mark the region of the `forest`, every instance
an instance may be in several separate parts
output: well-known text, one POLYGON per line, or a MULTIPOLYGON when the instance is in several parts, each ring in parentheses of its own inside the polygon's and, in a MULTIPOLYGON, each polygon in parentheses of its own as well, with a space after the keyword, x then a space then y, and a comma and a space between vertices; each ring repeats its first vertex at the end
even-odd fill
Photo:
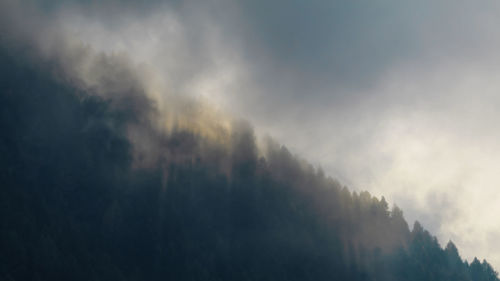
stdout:
POLYGON ((464 261, 452 241, 444 246, 417 222, 410 228, 399 207, 390 207, 384 198, 377 198, 366 192, 353 192, 292 153, 284 146, 268 139, 263 152, 259 148, 251 125, 244 121, 234 121, 226 142, 220 144, 199 133, 180 127, 164 133, 150 124, 154 103, 136 87, 127 87, 132 93, 117 101, 99 94, 91 89, 84 90, 54 74, 55 65, 49 60, 33 60, 28 53, 5 46, 0 46, 0 280, 316 280, 427 280, 483 281, 498 280, 496 272, 486 260, 464 261), (139 128, 153 147, 154 158, 138 166, 137 142, 130 139, 130 129, 139 128))

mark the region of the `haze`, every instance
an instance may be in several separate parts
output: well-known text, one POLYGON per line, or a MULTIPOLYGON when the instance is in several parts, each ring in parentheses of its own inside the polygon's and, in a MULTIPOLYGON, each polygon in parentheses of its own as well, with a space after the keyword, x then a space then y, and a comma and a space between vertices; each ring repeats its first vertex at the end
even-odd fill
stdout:
POLYGON ((496 242, 500 229, 495 214, 499 214, 500 152, 499 138, 500 74, 500 3, 496 1, 405 1, 385 0, 363 1, 232 1, 220 0, 202 1, 188 0, 140 4, 130 1, 117 5, 111 0, 102 4, 73 1, 55 5, 49 1, 36 1, 24 6, 6 0, 2 14, 14 12, 16 20, 1 28, 7 36, 18 37, 26 30, 44 31, 37 42, 41 49, 50 44, 55 31, 102 52, 128 55, 132 62, 148 68, 152 87, 161 87, 176 95, 188 95, 209 103, 220 110, 250 120, 259 135, 269 135, 288 146, 290 150, 320 167, 328 174, 354 190, 367 190, 378 196, 382 195, 402 208, 410 222, 417 219, 444 244, 451 238, 466 258, 482 256, 500 268, 500 245, 496 242))

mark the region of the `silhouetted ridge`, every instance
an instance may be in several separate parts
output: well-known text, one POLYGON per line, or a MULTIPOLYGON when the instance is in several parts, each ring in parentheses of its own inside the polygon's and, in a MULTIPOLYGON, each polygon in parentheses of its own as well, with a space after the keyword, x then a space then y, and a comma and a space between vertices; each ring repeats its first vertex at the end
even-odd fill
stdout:
MULTIPOLYGON (((49 62, 33 63, 13 51, 2 49, 0 55, 0 246, 0 280, 396 280, 497 280, 496 273, 487 262, 475 259, 469 264, 461 259, 452 241, 444 249, 417 221, 411 232, 398 206, 390 209, 384 198, 378 199, 365 192, 352 192, 303 161, 296 158, 284 147, 269 141, 264 156, 260 156, 250 124, 235 121, 228 144, 211 143, 201 135, 180 128, 164 134, 147 125, 148 116, 138 116, 155 109, 153 104, 143 110, 135 110, 136 103, 116 103, 75 87, 63 79, 55 79, 49 62), (137 126, 155 140, 155 160, 149 165, 135 167, 134 162, 134 146, 127 135, 137 126)), ((137 97, 144 103, 147 99, 138 93, 137 97)))

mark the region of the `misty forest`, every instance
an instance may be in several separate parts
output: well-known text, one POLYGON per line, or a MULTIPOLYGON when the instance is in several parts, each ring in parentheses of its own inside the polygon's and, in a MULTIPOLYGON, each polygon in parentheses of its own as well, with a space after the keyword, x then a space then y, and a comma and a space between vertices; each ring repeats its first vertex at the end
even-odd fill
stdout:
POLYGON ((269 138, 259 146, 251 125, 243 120, 233 120, 229 129, 222 126, 214 129, 219 138, 178 124, 165 131, 153 122, 159 114, 154 101, 147 96, 130 71, 113 56, 98 54, 100 67, 107 69, 101 80, 111 89, 105 96, 99 87, 81 87, 79 81, 57 74, 65 70, 59 61, 48 57, 37 57, 30 48, 2 42, 0 60, 0 280, 343 280, 459 280, 482 281, 498 280, 496 271, 484 259, 463 260, 453 242, 442 244, 418 222, 409 227, 399 207, 390 207, 383 197, 377 198, 366 192, 353 192, 269 138))

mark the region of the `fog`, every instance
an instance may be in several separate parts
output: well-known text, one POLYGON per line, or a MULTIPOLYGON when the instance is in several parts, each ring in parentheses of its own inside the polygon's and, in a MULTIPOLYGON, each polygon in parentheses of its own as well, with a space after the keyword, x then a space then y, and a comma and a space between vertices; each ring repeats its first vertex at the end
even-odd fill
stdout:
MULTIPOLYGON (((228 127, 230 116, 249 120, 260 137, 269 135, 354 190, 367 190, 401 206, 410 221, 417 219, 443 242, 452 239, 469 260, 475 255, 487 258, 498 268, 500 264, 500 245, 494 241, 500 230, 494 217, 498 207, 498 165, 495 160, 499 157, 496 125, 500 118, 498 111, 499 39, 499 3, 492 1, 423 1, 416 3, 394 1, 272 2, 221 1, 182 1, 137 3, 107 1, 103 3, 68 1, 56 5, 46 1, 4 2, 2 31, 9 42, 28 42, 36 47, 37 57, 55 57, 60 65, 56 71, 62 80, 77 81, 82 89, 92 89, 107 97, 132 93, 136 85, 155 101, 158 126, 168 130, 179 124, 163 124, 173 119, 161 114, 176 112, 185 127, 196 127, 207 135, 220 126, 228 127), (117 72, 120 82, 101 80, 111 72, 122 70, 117 64, 140 70, 141 75, 117 72), (211 130, 199 120, 223 120, 211 130), (102 52, 114 58, 111 62, 98 55, 102 52), (188 108, 202 116, 193 120, 188 108), (203 106, 190 106, 192 99, 203 106)), ((138 132, 140 126, 128 133, 143 150, 152 144, 138 132)), ((143 110, 138 101, 131 96, 136 110, 143 110)))

